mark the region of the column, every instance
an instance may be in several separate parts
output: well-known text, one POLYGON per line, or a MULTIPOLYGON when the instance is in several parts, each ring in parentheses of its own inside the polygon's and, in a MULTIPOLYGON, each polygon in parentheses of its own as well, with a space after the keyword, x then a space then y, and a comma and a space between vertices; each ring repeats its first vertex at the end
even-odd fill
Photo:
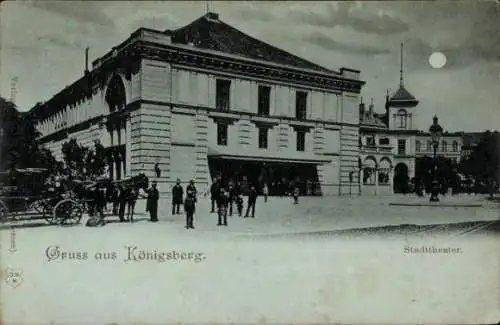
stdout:
POLYGON ((129 115, 126 120, 126 125, 125 130, 126 134, 125 147, 125 174, 128 177, 132 176, 131 173, 131 120, 129 115))

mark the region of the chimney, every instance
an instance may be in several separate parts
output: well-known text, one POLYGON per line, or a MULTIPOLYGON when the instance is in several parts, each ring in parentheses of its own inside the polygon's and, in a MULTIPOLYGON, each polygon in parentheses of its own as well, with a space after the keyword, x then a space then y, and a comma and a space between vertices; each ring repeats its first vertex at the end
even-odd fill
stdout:
POLYGON ((85 50, 85 69, 84 73, 87 74, 89 73, 88 66, 89 47, 86 47, 85 50))
POLYGON ((363 101, 363 97, 361 97, 361 101, 359 105, 359 114, 361 118, 364 116, 365 112, 365 105, 363 101))
POLYGON ((373 98, 371 98, 371 102, 369 106, 369 116, 372 117, 374 113, 374 109, 373 98))

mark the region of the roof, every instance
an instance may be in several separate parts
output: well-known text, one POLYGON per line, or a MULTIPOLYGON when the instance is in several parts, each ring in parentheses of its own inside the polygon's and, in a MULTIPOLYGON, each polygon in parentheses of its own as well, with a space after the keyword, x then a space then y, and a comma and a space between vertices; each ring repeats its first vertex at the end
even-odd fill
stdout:
POLYGON ((296 67, 326 72, 335 72, 306 60, 254 38, 221 21, 217 13, 208 13, 185 26, 172 31, 166 31, 170 34, 173 43, 191 44, 198 48, 213 50, 258 60, 263 60, 296 67))
POLYGON ((420 102, 401 85, 397 92, 390 98, 390 99, 388 103, 390 107, 415 107, 420 102))
POLYGON ((363 126, 373 126, 383 128, 387 128, 387 127, 383 120, 385 114, 380 114, 374 113, 371 117, 370 115, 366 113, 367 114, 362 115, 360 120, 360 124, 363 126))

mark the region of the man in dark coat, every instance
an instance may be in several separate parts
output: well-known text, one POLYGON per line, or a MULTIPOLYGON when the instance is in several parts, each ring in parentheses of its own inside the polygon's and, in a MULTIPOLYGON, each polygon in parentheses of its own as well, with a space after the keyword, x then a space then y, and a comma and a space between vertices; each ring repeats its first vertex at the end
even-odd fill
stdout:
POLYGON ((154 181, 152 183, 152 187, 148 190, 147 205, 146 212, 147 210, 150 214, 150 221, 153 222, 157 222, 158 218, 157 214, 158 208, 159 192, 157 188, 157 183, 158 182, 154 181))
POLYGON ((189 184, 186 188, 186 192, 189 191, 193 192, 193 195, 195 203, 197 202, 197 190, 194 184, 194 181, 192 180, 190 180, 189 184))
POLYGON ((118 202, 118 213, 120 222, 125 222, 125 214, 127 195, 125 188, 121 185, 118 185, 118 192, 119 194, 117 198, 118 202))
POLYGON ((233 203, 236 201, 237 195, 236 191, 232 184, 230 183, 228 187, 228 193, 229 197, 228 198, 228 202, 229 216, 232 216, 233 210, 233 203))
POLYGON ((215 207, 219 191, 219 181, 215 179, 213 179, 213 182, 210 188, 211 200, 211 213, 214 213, 215 211, 215 207))
POLYGON ((188 190, 186 194, 186 198, 184 202, 184 208, 186 215, 186 229, 194 229, 194 218, 193 218, 195 210, 195 201, 194 194, 192 191, 188 190))
POLYGON ((255 207, 257 196, 257 192, 254 186, 251 186, 248 197, 247 208, 245 216, 245 218, 248 218, 249 216, 250 208, 252 211, 252 218, 255 218, 255 207))
POLYGON ((218 217, 218 221, 217 225, 219 226, 223 225, 227 226, 227 210, 228 194, 224 189, 223 187, 220 187, 219 194, 217 198, 218 217))
POLYGON ((180 205, 183 203, 183 189, 181 185, 180 184, 180 179, 177 179, 176 185, 172 188, 172 215, 177 214, 175 213, 179 214, 180 205))

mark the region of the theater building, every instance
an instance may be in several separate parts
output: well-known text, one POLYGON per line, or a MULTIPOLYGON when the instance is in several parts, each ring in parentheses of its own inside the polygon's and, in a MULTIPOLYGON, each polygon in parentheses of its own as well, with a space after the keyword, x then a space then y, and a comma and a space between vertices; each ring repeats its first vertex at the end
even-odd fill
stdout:
POLYGON ((82 77, 43 103, 38 104, 29 111, 43 136, 42 141, 60 160, 62 143, 74 138, 83 145, 92 146, 97 139, 108 151, 110 176, 119 179, 143 172, 158 181, 160 189, 167 192, 178 177, 185 183, 192 178, 200 189, 205 190, 216 175, 261 186, 265 182, 274 190, 280 182, 297 181, 304 194, 338 195, 359 193, 359 165, 359 95, 364 82, 359 79, 359 71, 345 68, 335 71, 327 69, 255 39, 224 23, 216 13, 208 13, 180 29, 160 31, 142 28, 102 57, 92 62, 91 70, 86 69, 82 77))

